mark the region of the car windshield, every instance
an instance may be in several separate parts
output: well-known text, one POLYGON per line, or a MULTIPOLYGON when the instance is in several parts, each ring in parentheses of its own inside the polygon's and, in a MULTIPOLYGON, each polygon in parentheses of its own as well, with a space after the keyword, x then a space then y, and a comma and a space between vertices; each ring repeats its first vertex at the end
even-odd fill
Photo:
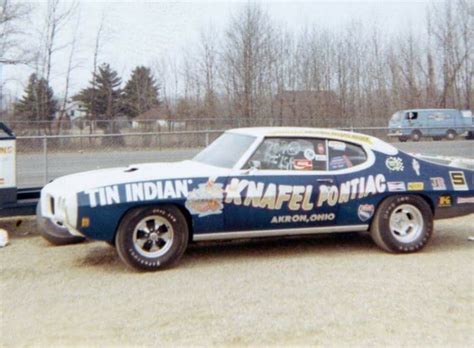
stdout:
POLYGON ((196 155, 193 159, 195 161, 215 166, 227 168, 233 168, 254 141, 255 141, 256 137, 247 135, 232 133, 224 133, 206 148, 196 155))

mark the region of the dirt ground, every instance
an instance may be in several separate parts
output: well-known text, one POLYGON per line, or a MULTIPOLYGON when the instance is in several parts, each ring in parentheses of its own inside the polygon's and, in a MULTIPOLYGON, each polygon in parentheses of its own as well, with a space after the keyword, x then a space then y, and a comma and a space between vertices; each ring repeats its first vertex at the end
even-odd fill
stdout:
POLYGON ((12 239, 11 245, 0 250, 1 321, 0 346, 108 346, 112 345, 141 346, 212 345, 217 346, 270 345, 363 346, 474 346, 474 241, 468 241, 468 236, 474 236, 474 215, 436 222, 436 234, 423 252, 407 255, 391 255, 379 250, 368 237, 355 234, 320 236, 200 245, 192 246, 175 269, 154 273, 136 273, 125 268, 114 249, 101 241, 54 248, 39 236, 12 239))

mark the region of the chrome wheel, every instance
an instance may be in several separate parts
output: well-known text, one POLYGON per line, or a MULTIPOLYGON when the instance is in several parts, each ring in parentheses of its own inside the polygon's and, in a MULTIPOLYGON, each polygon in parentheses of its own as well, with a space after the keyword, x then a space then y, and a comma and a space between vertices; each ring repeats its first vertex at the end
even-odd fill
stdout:
POLYGON ((153 215, 143 218, 136 226, 133 233, 133 244, 136 251, 143 256, 149 258, 155 258, 164 255, 172 247, 174 232, 171 224, 167 219, 162 216, 157 215, 153 215))
POLYGON ((419 209, 413 205, 407 204, 402 204, 395 209, 392 213, 389 220, 389 225, 390 231, 395 238, 399 241, 403 243, 410 243, 416 240, 421 234, 423 230, 424 223, 423 217, 419 209))

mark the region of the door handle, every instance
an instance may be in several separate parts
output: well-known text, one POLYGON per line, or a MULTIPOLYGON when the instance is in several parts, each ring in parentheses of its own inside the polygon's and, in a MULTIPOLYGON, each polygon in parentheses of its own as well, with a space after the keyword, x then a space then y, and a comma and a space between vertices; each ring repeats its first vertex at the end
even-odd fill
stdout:
POLYGON ((317 179, 317 182, 320 183, 326 183, 333 184, 334 182, 334 180, 330 178, 320 178, 322 179, 317 179))

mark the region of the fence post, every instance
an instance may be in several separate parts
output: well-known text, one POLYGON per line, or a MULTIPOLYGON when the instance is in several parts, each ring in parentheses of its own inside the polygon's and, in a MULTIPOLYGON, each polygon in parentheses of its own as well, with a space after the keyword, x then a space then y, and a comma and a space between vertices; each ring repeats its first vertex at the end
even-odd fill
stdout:
POLYGON ((45 134, 43 137, 43 153, 44 171, 44 183, 47 184, 48 182, 48 166, 47 141, 47 137, 45 134))
POLYGON ((205 142, 206 148, 209 144, 209 134, 207 131, 205 134, 205 142))

